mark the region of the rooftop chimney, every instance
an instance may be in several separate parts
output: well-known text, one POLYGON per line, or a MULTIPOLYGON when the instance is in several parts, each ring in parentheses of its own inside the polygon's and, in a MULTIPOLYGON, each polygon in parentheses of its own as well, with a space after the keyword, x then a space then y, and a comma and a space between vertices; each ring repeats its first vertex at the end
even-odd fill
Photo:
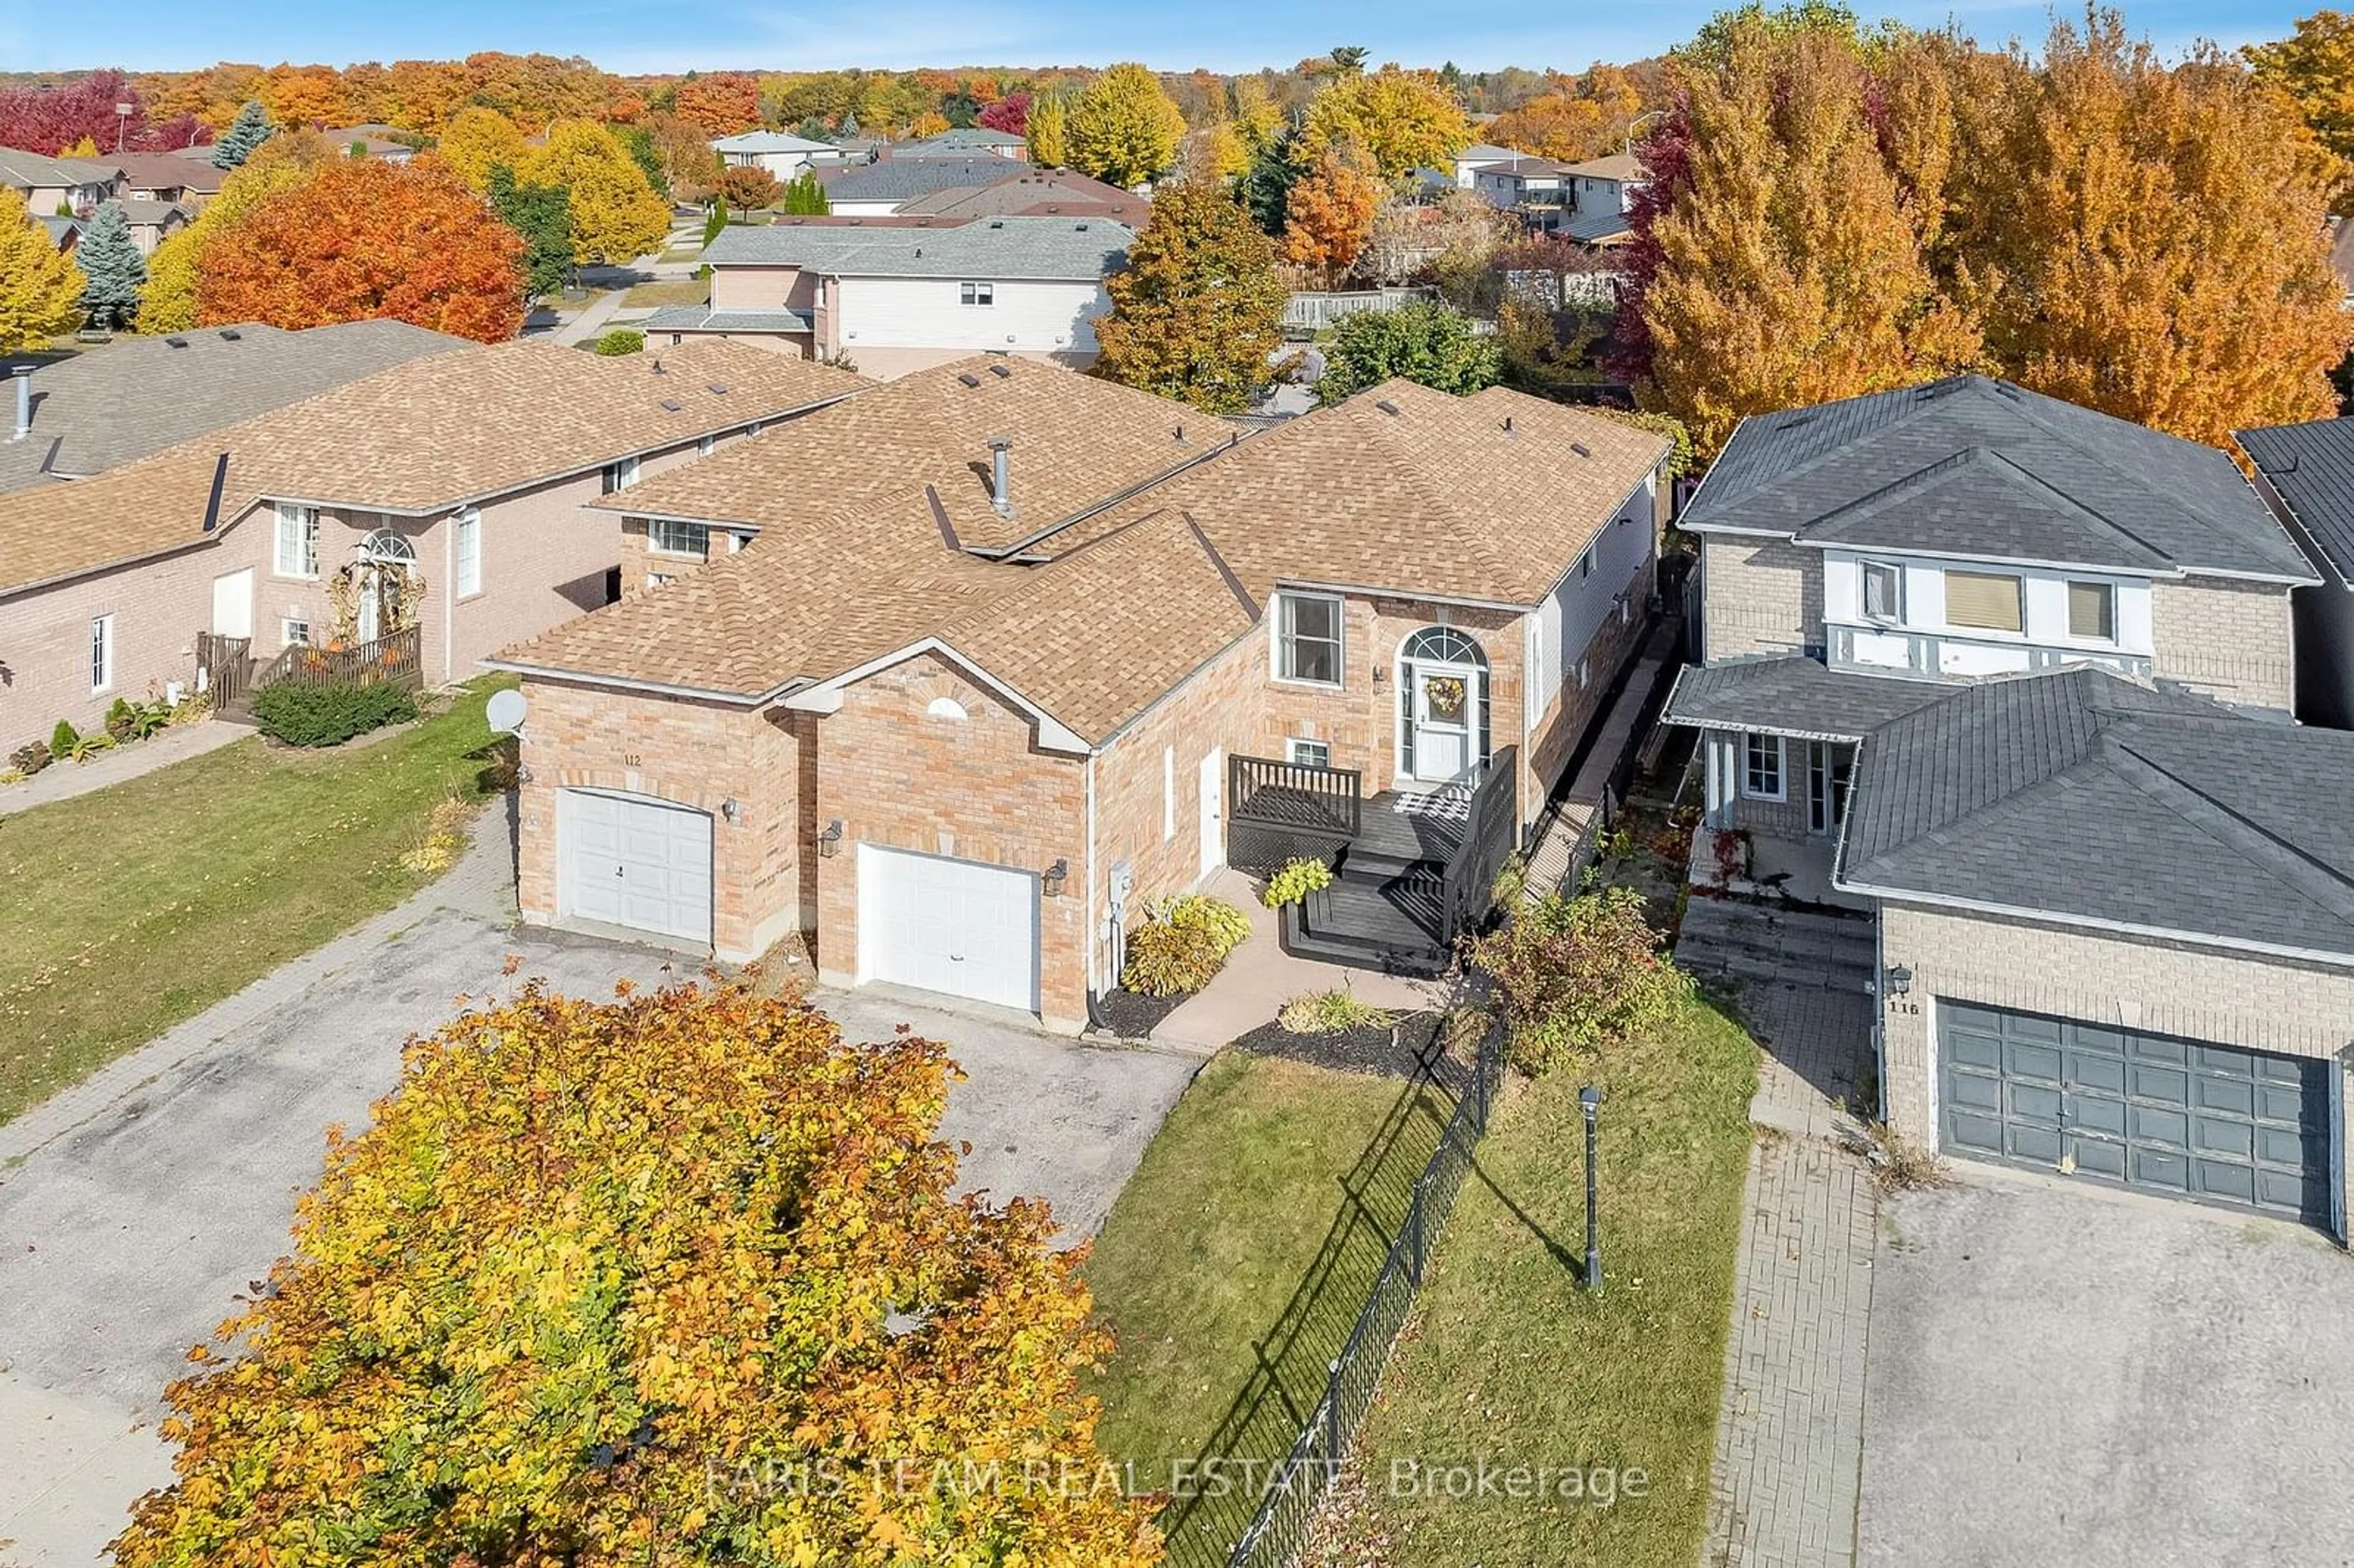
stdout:
POLYGON ((996 436, 989 439, 988 444, 992 455, 992 506, 1001 516, 1011 516, 1013 502, 1010 491, 1010 452, 1013 443, 1011 436, 996 436))
POLYGON ((30 433, 31 423, 32 366, 20 366, 14 376, 16 387, 15 416, 11 440, 21 440, 30 433))

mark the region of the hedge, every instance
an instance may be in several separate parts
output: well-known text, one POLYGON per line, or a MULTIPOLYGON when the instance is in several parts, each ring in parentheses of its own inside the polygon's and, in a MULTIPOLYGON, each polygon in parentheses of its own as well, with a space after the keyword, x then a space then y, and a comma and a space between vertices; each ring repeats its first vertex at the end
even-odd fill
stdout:
POLYGON ((418 712, 412 694, 397 684, 345 683, 313 685, 282 681, 257 691, 251 702, 256 721, 264 733, 293 746, 330 747, 384 726, 416 718, 418 712))

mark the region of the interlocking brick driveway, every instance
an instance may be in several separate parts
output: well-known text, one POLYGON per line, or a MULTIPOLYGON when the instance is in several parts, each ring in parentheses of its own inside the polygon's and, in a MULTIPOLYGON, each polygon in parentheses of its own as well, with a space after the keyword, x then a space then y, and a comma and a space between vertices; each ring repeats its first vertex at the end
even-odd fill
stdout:
MULTIPOLYGON (((537 975, 560 992, 603 997, 623 977, 643 985, 690 976, 695 969, 652 950, 551 932, 506 929, 514 906, 505 836, 494 813, 458 869, 412 901, 268 978, 0 1129, 0 1562, 31 1568, 94 1563, 138 1494, 169 1479, 167 1452, 151 1430, 163 1385, 186 1370, 182 1353, 231 1311, 232 1298, 284 1251, 295 1194, 317 1178, 327 1124, 364 1125, 370 1102, 395 1083, 402 1041, 456 1014, 458 995, 499 992, 537 975), (508 954, 525 960, 514 978, 502 975, 508 954)), ((913 999, 866 993, 820 997, 854 1039, 884 1038, 902 1020, 949 1044, 969 1078, 952 1088, 942 1134, 974 1144, 962 1173, 967 1186, 1049 1197, 1072 1240, 1092 1234, 1200 1059, 1150 1052, 1091 1050, 1002 1022, 930 1011, 913 999)))

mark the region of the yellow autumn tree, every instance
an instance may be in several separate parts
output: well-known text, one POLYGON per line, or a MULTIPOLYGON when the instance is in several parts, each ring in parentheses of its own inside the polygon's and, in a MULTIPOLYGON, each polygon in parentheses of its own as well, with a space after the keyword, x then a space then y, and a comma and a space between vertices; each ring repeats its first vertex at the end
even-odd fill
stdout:
POLYGON ((1436 71, 1405 69, 1390 63, 1376 72, 1339 74, 1310 102, 1302 131, 1302 143, 1311 154, 1331 146, 1361 148, 1380 178, 1397 181, 1419 167, 1445 167, 1471 139, 1469 122, 1460 103, 1436 71))
POLYGON ((1066 109, 1059 97, 1048 95, 1034 98, 1028 111, 1026 132, 1031 163, 1042 167, 1057 168, 1066 166, 1068 160, 1066 109))
POLYGON ((22 194, 0 185, 0 353, 48 347, 51 338, 74 328, 80 317, 80 302, 87 282, 80 269, 69 257, 60 252, 46 229, 35 222, 22 194))
POLYGON ((2304 122, 2337 162, 2332 173, 2333 212, 2354 213, 2354 16, 2326 8, 2297 21, 2290 37, 2247 48, 2243 52, 2260 80, 2285 93, 2295 103, 2304 122))
POLYGON ((503 165, 513 171, 523 167, 528 153, 521 132, 511 120, 494 109, 477 105, 460 110, 440 133, 434 150, 470 188, 479 193, 488 190, 492 167, 503 165))
POLYGON ((1726 48, 1683 69, 1686 100, 1667 207, 1647 227, 1648 265, 1630 293, 1649 361, 1640 391, 1646 405, 1682 420, 1702 455, 1712 455, 1743 416, 1903 386, 1976 365, 1980 357, 1977 330, 1938 292, 1871 121, 1867 64, 1852 26, 1784 26, 1750 13, 1723 20, 1726 48))
POLYGON ((624 262, 662 249, 670 228, 670 210, 620 139, 608 128, 591 120, 567 120, 550 125, 545 145, 530 156, 517 176, 531 183, 567 189, 575 255, 583 263, 624 262))
POLYGON ((955 1196, 956 1154, 937 1137, 950 1070, 942 1045, 911 1036, 853 1044, 814 1007, 733 989, 684 987, 601 1004, 525 992, 409 1045, 399 1085, 359 1138, 330 1141, 323 1181, 299 1202, 292 1253, 190 1375, 168 1391, 176 1481, 145 1498, 112 1551, 120 1568, 473 1564, 579 1568, 1022 1563, 1043 1568, 1145 1568, 1161 1554, 1143 1504, 1120 1496, 1093 1440, 1097 1410, 1076 1379, 1107 1353, 1074 1253, 1055 1252, 1044 1203, 955 1196))
POLYGON ((2292 108, 2238 62, 2204 48, 2171 68, 2145 42, 2130 41, 2116 13, 2097 13, 2086 30, 2055 24, 2039 62, 2010 58, 2007 111, 1987 122, 1996 140, 1959 159, 1996 183, 1978 202, 1988 216, 1971 263, 1988 348, 2016 379, 2037 389, 2201 441, 2225 445, 2232 429, 2329 417, 2337 407, 2327 375, 2345 359, 2354 321, 2340 306, 2345 290, 2329 265, 2324 215, 2331 163, 2304 132, 2292 108))
POLYGON ((136 331, 150 335, 188 331, 198 324, 198 294, 206 251, 215 239, 245 220, 268 196, 302 182, 332 154, 321 137, 308 131, 275 135, 224 180, 220 192, 202 208, 193 222, 164 238, 151 255, 136 322, 136 331))
POLYGON ((1364 172, 1353 150, 1327 146, 1316 154, 1309 167, 1291 186, 1287 199, 1285 229, 1278 249, 1283 260, 1310 272, 1329 285, 1345 278, 1366 245, 1385 195, 1382 182, 1364 172))
POLYGON ((1142 64, 1125 62, 1110 66, 1091 81, 1068 108, 1066 137, 1069 167, 1125 188, 1156 178, 1173 166, 1185 129, 1182 114, 1152 71, 1142 64))

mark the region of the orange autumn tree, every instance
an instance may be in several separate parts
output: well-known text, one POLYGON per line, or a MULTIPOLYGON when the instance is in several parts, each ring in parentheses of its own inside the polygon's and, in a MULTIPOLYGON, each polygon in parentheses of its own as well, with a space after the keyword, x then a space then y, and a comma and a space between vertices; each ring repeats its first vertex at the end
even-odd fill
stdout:
POLYGON ((690 77, 678 83, 673 112, 703 128, 711 137, 729 135, 759 126, 761 120, 758 79, 746 73, 726 72, 690 77))
POLYGON ((144 1499, 114 1551, 121 1568, 196 1563, 222 1568, 283 1563, 488 1568, 1023 1563, 1037 1568, 1142 1568, 1161 1556, 1144 1510, 1107 1487, 1078 1372, 1104 1353, 1074 1255, 1055 1253, 1044 1204, 952 1196, 956 1155, 936 1137, 951 1069, 939 1044, 910 1036, 854 1045, 815 1008, 734 989, 683 987, 596 1005, 533 989, 409 1045, 401 1085, 359 1139, 330 1143, 324 1179, 298 1206, 294 1250, 248 1311, 223 1328, 238 1350, 170 1389, 177 1482, 144 1499))
POLYGON ((1322 281, 1334 283, 1348 274, 1365 247, 1385 196, 1384 185, 1363 170, 1354 150, 1327 146, 1316 154, 1307 170, 1292 186, 1286 202, 1286 228, 1278 248, 1283 260, 1306 270, 1322 281))
POLYGON ((385 316, 490 343, 514 337, 525 316, 523 241, 488 206, 437 159, 403 167, 382 160, 334 159, 299 183, 270 194, 241 221, 213 238, 203 251, 196 286, 198 324, 256 321, 290 329, 385 316))

